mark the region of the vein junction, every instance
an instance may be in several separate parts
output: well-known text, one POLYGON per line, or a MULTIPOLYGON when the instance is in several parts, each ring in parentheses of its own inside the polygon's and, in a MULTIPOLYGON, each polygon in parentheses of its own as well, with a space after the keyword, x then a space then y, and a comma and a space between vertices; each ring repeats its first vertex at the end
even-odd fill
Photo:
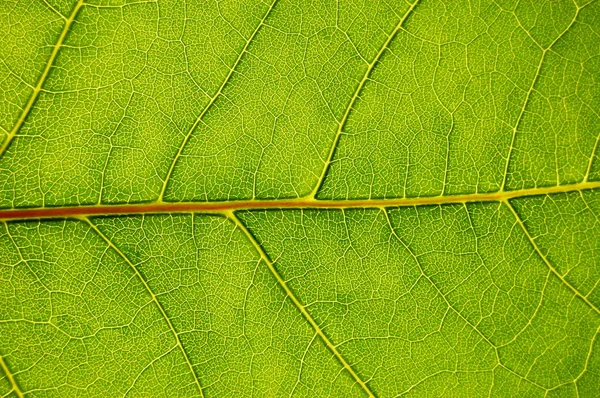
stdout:
POLYGON ((372 208, 416 206, 423 205, 437 205, 476 202, 500 202, 522 197, 567 193, 600 188, 600 181, 593 181, 574 184, 489 193, 425 197, 378 199, 319 200, 310 197, 290 199, 241 200, 194 202, 159 202, 135 204, 112 204, 48 207, 0 210, 0 220, 22 219, 59 218, 69 217, 101 215, 149 214, 166 213, 190 213, 188 212, 227 214, 241 210, 294 209, 320 208, 325 209, 372 208))

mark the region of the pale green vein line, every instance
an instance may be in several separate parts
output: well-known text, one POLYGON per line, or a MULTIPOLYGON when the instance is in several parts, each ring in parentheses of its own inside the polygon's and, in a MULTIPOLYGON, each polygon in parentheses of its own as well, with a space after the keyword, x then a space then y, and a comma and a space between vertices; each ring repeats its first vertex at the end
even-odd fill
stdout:
POLYGON ((131 384, 127 391, 123 394, 123 398, 127 397, 134 388, 136 384, 145 372, 149 369, 160 360, 164 358, 173 352, 179 346, 175 345, 167 351, 159 356, 153 359, 140 371, 131 384))
POLYGON ((12 373, 5 362, 1 354, 0 357, 0 366, 6 375, 12 387, 12 391, 18 396, 16 397, 22 398, 25 396, 24 395, 17 383, 12 373))
POLYGON ((290 398, 294 396, 294 393, 299 385, 300 385, 301 379, 301 375, 302 375, 306 360, 306 357, 309 351, 312 346, 318 335, 319 334, 315 333, 310 341, 307 346, 300 361, 300 366, 298 372, 298 376, 296 382, 293 387, 289 395, 290 398))
POLYGON ((503 201, 510 210, 514 216, 517 222, 521 227, 526 236, 536 252, 543 261, 554 275, 567 287, 578 297, 584 301, 590 308, 600 315, 600 310, 584 295, 580 292, 564 278, 548 260, 546 256, 542 252, 529 232, 523 221, 516 211, 512 205, 509 200, 503 201))
POLYGON ((321 188, 323 184, 328 171, 330 167, 344 128, 353 107, 375 66, 379 61, 384 53, 388 48, 391 42, 414 9, 419 1, 420 0, 416 0, 409 8, 385 41, 377 54, 370 64, 368 65, 365 73, 358 85, 347 107, 343 116, 338 125, 337 131, 331 147, 320 176, 312 192, 306 197, 313 199, 321 188))
POLYGON ((227 217, 240 229, 255 248, 255 249, 288 297, 297 308, 330 350, 341 364, 350 374, 363 390, 367 393, 369 397, 374 397, 374 395, 364 381, 358 375, 350 365, 343 357, 331 340, 325 335, 323 331, 309 313, 305 307, 296 296, 276 269, 264 250, 255 238, 234 213, 230 211, 226 213, 227 217))
POLYGON ((592 355, 595 342, 597 337, 600 332, 600 327, 598 327, 595 332, 591 340, 589 349, 586 355, 586 359, 583 368, 579 374, 575 379, 562 383, 552 388, 547 390, 545 397, 550 393, 559 389, 565 386, 572 384, 575 388, 577 395, 575 396, 579 397, 581 396, 579 390, 578 384, 577 384, 579 380, 588 370, 590 359, 592 355))
POLYGON ((579 390, 577 386, 577 383, 582 376, 588 371, 590 362, 590 359, 594 350, 594 346, 597 338, 600 333, 600 325, 596 330, 596 331, 592 339, 590 344, 590 348, 586 356, 586 360, 584 366, 584 367, 579 375, 573 380, 574 383, 579 397, 579 390))
POLYGON ((217 91, 210 99, 209 102, 199 115, 196 120, 187 133, 174 158, 170 166, 167 174, 164 180, 157 202, 159 203, 163 201, 164 196, 167 186, 178 160, 181 156, 184 148, 187 144, 191 137, 193 132, 199 124, 207 112, 212 106, 216 100, 222 93, 225 87, 233 75, 241 61, 249 46, 259 31, 274 8, 274 7, 278 0, 274 0, 273 2, 266 12, 258 25, 247 41, 242 50, 235 61, 226 77, 217 91))
POLYGON ((63 29, 54 47, 46 65, 26 105, 10 133, 0 147, 0 157, 2 156, 15 136, 20 130, 32 108, 47 78, 55 60, 64 41, 77 14, 83 5, 83 0, 79 0, 73 9, 68 19, 66 19, 63 29))
POLYGON ((204 397, 204 393, 197 375, 188 356, 186 351, 184 349, 178 334, 166 312, 156 296, 146 281, 137 268, 121 250, 103 233, 99 229, 96 225, 92 223, 90 219, 86 217, 82 217, 81 219, 88 223, 93 230, 104 240, 106 244, 110 247, 129 265, 141 282, 161 313, 172 333, 184 357, 197 386, 201 396, 204 397))
POLYGON ((499 7, 502 11, 510 12, 521 29, 534 43, 537 47, 538 47, 543 51, 544 49, 542 45, 532 36, 531 32, 524 27, 521 22, 514 10, 510 11, 506 10, 495 0, 493 0, 494 4, 499 7))
POLYGON ((25 258, 21 249, 12 235, 8 226, 8 222, 3 222, 6 231, 6 235, 11 242, 15 249, 18 255, 20 262, 24 264, 26 268, 30 271, 32 275, 34 275, 37 282, 46 289, 50 290, 39 277, 38 275, 25 258))
MULTIPOLYGON (((499 346, 494 345, 490 339, 475 325, 471 322, 456 308, 452 304, 448 299, 428 275, 426 274, 422 265, 416 254, 400 236, 396 231, 393 225, 386 208, 381 208, 381 210, 384 214, 391 232, 396 239, 408 252, 417 265, 422 275, 433 287, 449 308, 470 327, 494 350, 496 355, 497 365, 502 367, 520 378, 529 382, 545 390, 545 388, 524 376, 509 368, 504 364, 503 364, 498 351, 499 346)), ((397 396, 406 395, 415 386, 412 386, 411 388, 400 394, 397 396)))
POLYGON ((411 393, 413 390, 422 385, 428 381, 437 377, 444 374, 455 374, 458 372, 455 370, 442 370, 435 372, 423 378, 416 383, 410 386, 410 387, 396 395, 395 394, 395 398, 397 398, 405 396, 411 393))
POLYGON ((539 301, 532 314, 527 318, 527 323, 520 328, 514 335, 510 340, 498 346, 499 349, 506 347, 514 343, 528 328, 532 327, 533 321, 537 316, 540 310, 543 306, 543 302, 546 291, 552 273, 549 269, 545 279, 540 293, 540 297, 539 301))
POLYGON ((526 95, 524 102, 517 120, 513 129, 511 141, 507 157, 505 162, 505 166, 503 176, 503 180, 500 188, 503 192, 506 186, 509 166, 515 144, 516 138, 516 134, 525 113, 526 108, 532 93, 535 85, 540 75, 541 68, 545 58, 546 52, 547 51, 543 51, 533 80, 531 85, 526 95))
POLYGON ((387 209, 381 207, 381 210, 384 214, 392 234, 396 239, 412 257, 419 269, 421 274, 433 287, 449 308, 467 324, 496 351, 497 363, 502 364, 498 354, 497 348, 479 329, 466 318, 462 314, 459 310, 454 307, 453 305, 433 281, 425 272, 421 263, 415 252, 411 249, 397 233, 388 214, 387 209))
POLYGON ((549 390, 545 387, 519 374, 510 368, 503 364, 499 363, 494 369, 497 367, 499 367, 503 369, 517 377, 537 387, 542 390, 547 391, 549 390))
MULTIPOLYGON (((523 118, 536 84, 539 79, 544 61, 547 54, 550 50, 570 29, 576 21, 580 11, 583 7, 577 9, 575 15, 566 29, 561 32, 549 46, 542 50, 542 54, 533 79, 525 98, 523 105, 517 118, 517 120, 513 129, 511 141, 505 164, 502 183, 501 184, 500 190, 504 191, 506 187, 509 166, 515 144, 517 132, 523 118)), ((534 40, 535 44, 539 46, 539 44, 534 40)))
POLYGON ((585 175, 583 181, 586 182, 590 179, 589 178, 596 155, 596 153, 598 150, 600 142, 600 132, 597 136, 595 144, 592 150, 591 156, 589 160, 585 175))
POLYGON ((69 19, 66 17, 60 12, 50 4, 48 0, 42 0, 45 4, 45 5, 62 19, 66 21, 69 19))

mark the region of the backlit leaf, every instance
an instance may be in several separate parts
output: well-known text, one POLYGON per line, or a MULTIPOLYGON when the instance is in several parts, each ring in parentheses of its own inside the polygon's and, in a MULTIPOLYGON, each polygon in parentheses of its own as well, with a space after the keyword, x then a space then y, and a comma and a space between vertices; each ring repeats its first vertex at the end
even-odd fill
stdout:
POLYGON ((600 1, 590 0, 374 1, 354 0, 212 0, 183 2, 175 0, 0 0, 0 289, 0 396, 249 396, 595 397, 600 396, 600 1))

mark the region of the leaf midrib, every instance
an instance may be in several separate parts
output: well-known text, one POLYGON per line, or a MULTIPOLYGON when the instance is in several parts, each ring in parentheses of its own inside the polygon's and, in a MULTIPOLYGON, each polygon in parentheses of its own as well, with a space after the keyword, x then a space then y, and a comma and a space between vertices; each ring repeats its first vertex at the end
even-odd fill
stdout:
POLYGON ((325 200, 308 197, 293 199, 238 200, 193 202, 161 202, 122 204, 85 205, 71 206, 54 206, 31 208, 17 208, 0 210, 0 220, 16 220, 58 218, 101 215, 107 216, 114 215, 177 213, 201 213, 226 215, 230 212, 244 210, 293 209, 340 209, 401 207, 427 205, 437 205, 480 202, 504 202, 514 199, 534 196, 560 194, 596 189, 600 189, 600 181, 593 181, 547 187, 534 188, 511 191, 499 191, 491 193, 480 193, 456 195, 376 199, 357 199, 325 200))
MULTIPOLYGON (((319 328, 292 293, 286 286, 285 282, 274 269, 261 246, 233 213, 240 210, 297 209, 319 208, 326 209, 366 208, 382 208, 408 206, 452 204, 474 202, 504 202, 509 206, 538 254, 550 269, 572 290, 575 295, 580 297, 598 313, 598 309, 592 305, 583 295, 562 278, 543 255, 537 247, 522 221, 510 204, 509 200, 524 197, 565 193, 600 188, 600 182, 588 182, 587 178, 591 167, 591 159, 583 182, 558 186, 479 194, 447 195, 428 197, 378 199, 316 200, 315 195, 320 189, 329 168, 346 120, 368 76, 382 54, 418 1, 414 2, 372 62, 354 94, 341 121, 318 182, 309 196, 296 199, 208 201, 204 202, 163 202, 162 199, 175 165, 192 132, 208 109, 220 94, 249 45, 273 7, 275 0, 250 38, 215 96, 201 113, 183 141, 166 177, 158 201, 150 203, 114 205, 107 204, 14 209, 0 210, 0 220, 19 220, 47 218, 83 217, 94 215, 114 215, 168 213, 187 213, 192 212, 227 215, 244 232, 268 265, 279 283, 321 337, 328 341, 326 336, 319 332, 319 328)), ((5 152, 11 141, 17 134, 31 110, 73 21, 83 4, 83 0, 79 0, 68 18, 42 74, 17 122, 0 148, 0 157, 5 152)), ((506 184, 507 173, 516 134, 520 122, 535 84, 548 47, 544 50, 535 76, 514 129, 513 137, 506 163, 502 186, 506 184)), ((202 388, 184 349, 168 317, 143 279, 141 278, 171 328, 202 394, 202 388)), ((333 352, 365 390, 368 394, 371 392, 334 347, 333 352)), ((93 229, 128 262, 130 266, 135 267, 94 225, 90 223, 93 229)), ((577 14, 570 25, 555 41, 562 37, 575 21, 577 14)), ((598 143, 597 139, 592 155, 592 160, 598 143)), ((18 396, 18 385, 12 383, 18 396)), ((2 366, 10 378, 7 367, 2 366)), ((0 363, 4 365, 1 356, 0 363)))

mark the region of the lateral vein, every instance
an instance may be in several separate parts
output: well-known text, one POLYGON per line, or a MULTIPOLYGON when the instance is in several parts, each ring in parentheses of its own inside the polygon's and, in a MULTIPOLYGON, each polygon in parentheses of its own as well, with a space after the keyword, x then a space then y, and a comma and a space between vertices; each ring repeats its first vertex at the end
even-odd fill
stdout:
POLYGON ((367 67, 366 71, 358 85, 350 101, 347 106, 344 114, 338 125, 338 128, 327 158, 320 176, 313 190, 308 197, 315 198, 316 195, 321 188, 332 161, 336 149, 347 120, 352 109, 364 86, 375 66, 379 61, 385 51, 402 26, 414 9, 419 1, 420 0, 416 0, 409 8, 388 37, 373 60, 367 67))
POLYGON ((0 157, 4 154, 10 143, 20 130, 23 125, 25 120, 30 112, 48 76, 54 62, 76 16, 81 8, 84 4, 84 0, 79 0, 74 7, 70 15, 66 20, 61 33, 55 45, 44 69, 27 103, 20 116, 5 140, 0 147, 0 157))
POLYGON ((0 367, 4 372, 8 379, 12 387, 12 391, 16 394, 18 398, 22 398, 25 396, 24 395, 17 383, 12 373, 8 367, 8 366, 4 360, 4 359, 1 354, 0 357, 0 367))
MULTIPOLYGON (((506 187, 510 162, 515 145, 517 132, 520 126, 530 100, 531 96, 540 77, 542 68, 546 55, 551 49, 570 29, 576 21, 582 7, 577 9, 575 15, 566 29, 561 32, 548 47, 542 49, 542 53, 532 82, 528 90, 522 107, 513 128, 510 146, 508 152, 505 164, 503 179, 501 186, 501 190, 504 190, 506 187)), ((536 40, 526 31, 535 43, 539 46, 536 40)))
POLYGON ((284 290, 287 296, 302 314, 304 317, 313 328, 316 334, 318 334, 331 352, 341 364, 351 375, 363 390, 367 393, 369 397, 374 397, 374 395, 366 384, 343 357, 337 348, 325 334, 287 284, 281 275, 275 268, 273 264, 262 247, 255 238, 232 210, 226 213, 228 218, 242 231, 255 248, 260 257, 264 261, 282 289, 284 290))
POLYGON ((192 134, 204 116, 222 93, 224 88, 229 81, 244 55, 247 51, 250 44, 261 28, 277 2, 277 0, 274 0, 269 8, 266 12, 258 25, 247 41, 218 90, 210 99, 208 104, 204 108, 188 131, 182 143, 179 148, 177 153, 171 164, 163 183, 157 202, 161 203, 165 194, 167 185, 174 170, 175 166, 192 134))
POLYGON ((554 275, 576 296, 582 300, 595 312, 600 315, 600 310, 589 299, 570 283, 565 278, 549 261, 545 255, 543 254, 528 230, 523 221, 516 211, 512 204, 507 200, 503 201, 510 210, 531 244, 538 255, 554 275))
POLYGON ((161 313, 173 335, 176 341, 177 346, 179 347, 184 357, 200 393, 201 397, 204 397, 204 393, 197 375, 185 350, 184 349, 178 334, 166 312, 154 293, 144 278, 136 267, 126 255, 103 233, 99 229, 89 218, 84 217, 81 219, 89 224, 89 225, 107 245, 117 252, 118 255, 129 265, 143 285, 148 294, 150 295, 153 301, 161 313))

